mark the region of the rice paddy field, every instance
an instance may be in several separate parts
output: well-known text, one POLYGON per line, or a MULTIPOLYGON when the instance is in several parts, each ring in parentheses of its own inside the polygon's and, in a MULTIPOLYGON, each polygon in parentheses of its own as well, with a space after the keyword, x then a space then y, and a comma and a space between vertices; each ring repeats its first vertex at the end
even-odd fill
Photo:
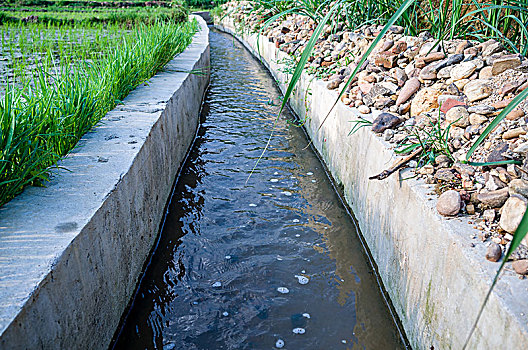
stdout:
POLYGON ((143 1, 128 2, 64 1, 24 1, 16 3, 0 2, 0 127, 0 205, 5 204, 29 185, 45 185, 53 166, 74 147, 81 136, 89 130, 133 89, 159 71, 164 65, 187 47, 198 28, 196 21, 188 21, 188 10, 183 5, 171 2, 143 1))

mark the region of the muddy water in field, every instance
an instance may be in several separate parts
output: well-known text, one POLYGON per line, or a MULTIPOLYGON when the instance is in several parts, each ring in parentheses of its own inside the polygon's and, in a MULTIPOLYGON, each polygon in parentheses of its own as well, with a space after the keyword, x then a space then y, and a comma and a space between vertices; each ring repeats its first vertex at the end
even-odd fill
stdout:
POLYGON ((177 183, 159 244, 115 346, 120 349, 400 349, 406 346, 385 301, 357 234, 357 226, 342 204, 316 155, 307 145, 307 140, 301 129, 287 123, 294 117, 287 112, 279 121, 269 149, 246 185, 246 181, 270 134, 278 108, 280 95, 271 76, 240 44, 227 35, 211 31, 212 80, 205 102, 199 135, 177 183))

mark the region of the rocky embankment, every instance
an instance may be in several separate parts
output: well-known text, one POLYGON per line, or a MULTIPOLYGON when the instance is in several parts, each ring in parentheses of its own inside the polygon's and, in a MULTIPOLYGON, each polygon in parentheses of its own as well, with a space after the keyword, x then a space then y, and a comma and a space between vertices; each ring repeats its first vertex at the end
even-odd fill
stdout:
MULTIPOLYGON (((491 261, 499 261, 528 206, 528 164, 526 160, 528 151, 527 101, 522 102, 494 129, 472 157, 472 162, 492 162, 514 160, 517 164, 478 166, 464 164, 468 150, 488 125, 508 104, 514 97, 528 87, 528 59, 518 54, 513 54, 499 42, 491 40, 482 43, 468 40, 437 41, 426 31, 417 37, 407 36, 403 27, 393 26, 362 67, 341 99, 342 103, 356 109, 367 117, 375 109, 383 112, 371 123, 371 129, 402 154, 417 153, 406 165, 414 169, 415 174, 429 184, 435 184, 435 190, 438 195, 437 210, 444 217, 469 216, 469 222, 477 230, 473 237, 475 244, 488 244, 486 258, 491 261)), ((328 82, 327 88, 341 91, 364 53, 381 30, 381 25, 366 26, 353 31, 340 24, 333 27, 327 24, 308 61, 307 72, 328 82)), ((263 29, 262 33, 281 50, 289 54, 292 60, 285 65, 291 68, 299 58, 316 26, 314 21, 299 15, 291 15, 263 29)), ((224 4, 224 9, 245 30, 258 32, 267 14, 253 11, 251 3, 224 4)), ((514 270, 521 275, 528 275, 528 239, 512 256, 514 270)))

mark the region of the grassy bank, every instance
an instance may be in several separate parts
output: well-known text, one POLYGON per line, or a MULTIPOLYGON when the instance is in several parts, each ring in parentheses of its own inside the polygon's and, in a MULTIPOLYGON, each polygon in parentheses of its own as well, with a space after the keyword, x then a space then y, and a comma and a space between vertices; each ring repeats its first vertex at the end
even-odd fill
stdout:
POLYGON ((159 21, 152 25, 138 24, 131 31, 116 27, 60 27, 35 24, 3 28, 3 48, 7 48, 2 54, 12 66, 4 77, 4 95, 0 103, 0 206, 21 192, 26 185, 41 185, 47 180, 50 167, 73 148, 79 139, 134 88, 148 79, 191 42, 198 25, 195 21, 178 25, 159 21), (36 38, 49 38, 41 42, 36 38), (34 74, 28 75, 30 69, 34 74))

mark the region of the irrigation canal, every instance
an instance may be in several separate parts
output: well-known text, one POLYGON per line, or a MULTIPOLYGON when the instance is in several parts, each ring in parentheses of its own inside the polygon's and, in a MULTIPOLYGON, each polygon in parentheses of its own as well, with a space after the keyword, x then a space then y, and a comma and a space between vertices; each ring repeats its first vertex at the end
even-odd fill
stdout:
POLYGON ((269 137, 280 103, 280 93, 268 71, 239 43, 231 37, 213 30, 210 35, 212 72, 211 83, 202 111, 202 123, 197 138, 176 185, 159 243, 114 347, 118 349, 360 349, 406 349, 405 342, 384 298, 357 233, 358 228, 342 203, 316 154, 307 145, 308 141, 302 129, 288 123, 295 118, 287 111, 279 121, 271 145, 247 184, 246 180, 269 137))

